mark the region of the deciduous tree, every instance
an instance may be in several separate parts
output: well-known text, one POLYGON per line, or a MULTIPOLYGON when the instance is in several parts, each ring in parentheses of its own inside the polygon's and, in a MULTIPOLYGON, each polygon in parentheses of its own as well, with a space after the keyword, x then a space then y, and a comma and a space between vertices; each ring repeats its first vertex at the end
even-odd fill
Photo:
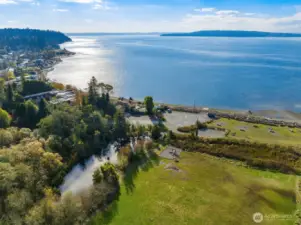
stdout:
POLYGON ((11 122, 11 117, 8 113, 8 112, 0 108, 0 128, 5 128, 9 127, 9 126, 11 122))
POLYGON ((146 98, 145 96, 144 103, 148 114, 151 115, 153 114, 153 110, 154 106, 153 99, 151 96, 147 96, 146 98))

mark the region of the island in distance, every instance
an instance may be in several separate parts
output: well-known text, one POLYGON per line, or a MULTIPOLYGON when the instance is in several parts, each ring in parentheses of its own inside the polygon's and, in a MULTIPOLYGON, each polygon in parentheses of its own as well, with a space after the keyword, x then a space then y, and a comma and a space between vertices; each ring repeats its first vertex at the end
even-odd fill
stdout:
POLYGON ((276 33, 270 32, 250 31, 230 30, 204 30, 202 31, 198 31, 187 33, 171 33, 161 34, 161 36, 180 36, 178 37, 185 36, 190 36, 209 37, 301 37, 301 32, 300 34, 296 33, 276 33))

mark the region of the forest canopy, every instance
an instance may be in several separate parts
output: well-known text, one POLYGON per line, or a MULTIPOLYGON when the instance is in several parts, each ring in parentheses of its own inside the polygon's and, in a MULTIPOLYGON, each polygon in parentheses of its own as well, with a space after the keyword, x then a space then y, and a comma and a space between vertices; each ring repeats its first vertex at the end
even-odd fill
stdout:
POLYGON ((9 48, 12 50, 28 49, 31 50, 39 50, 47 48, 58 48, 58 45, 72 40, 67 36, 60 32, 48 30, 28 29, 22 29, 6 28, 4 29, 0 29, 0 48, 9 48))

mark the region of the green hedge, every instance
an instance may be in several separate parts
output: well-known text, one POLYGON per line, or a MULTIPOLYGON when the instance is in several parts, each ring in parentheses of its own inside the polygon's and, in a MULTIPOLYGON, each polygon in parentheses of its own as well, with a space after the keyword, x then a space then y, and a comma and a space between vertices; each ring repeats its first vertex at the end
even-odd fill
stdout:
POLYGON ((208 128, 207 124, 199 122, 198 122, 194 125, 179 127, 177 129, 178 131, 184 133, 190 133, 196 131, 196 129, 206 129, 208 128))

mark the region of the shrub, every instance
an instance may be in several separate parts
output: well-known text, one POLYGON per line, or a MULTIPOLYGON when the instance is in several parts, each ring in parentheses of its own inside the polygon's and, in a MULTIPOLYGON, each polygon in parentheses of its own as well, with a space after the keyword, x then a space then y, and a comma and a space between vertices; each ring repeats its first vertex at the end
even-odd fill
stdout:
POLYGON ((190 125, 192 126, 187 126, 179 127, 176 129, 180 132, 185 133, 190 133, 196 130, 196 126, 194 125, 190 125))
POLYGON ((8 113, 8 112, 0 108, 0 128, 6 128, 10 126, 11 121, 11 117, 8 113))
POLYGON ((121 171, 125 171, 129 164, 130 157, 126 158, 128 157, 120 157, 117 165, 115 166, 121 171))
POLYGON ((121 147, 119 151, 119 153, 120 155, 125 157, 129 157, 132 151, 131 150, 130 146, 124 146, 126 147, 121 147))
POLYGON ((19 132, 20 136, 20 139, 29 138, 31 135, 31 130, 28 128, 21 128, 19 132))
POLYGON ((199 129, 204 129, 208 128, 206 123, 202 123, 199 121, 197 121, 195 126, 199 129))
POLYGON ((158 140, 161 136, 161 129, 159 125, 154 125, 156 126, 153 126, 151 131, 151 135, 153 139, 158 140))
POLYGON ((0 131, 0 147, 8 146, 13 143, 13 136, 8 130, 2 129, 0 131))
POLYGON ((107 183, 112 185, 116 187, 119 187, 119 177, 115 167, 113 164, 107 162, 100 168, 103 175, 103 178, 107 183))
POLYGON ((144 142, 143 141, 139 141, 135 144, 134 149, 134 153, 139 155, 140 154, 144 151, 143 146, 144 142))
POLYGON ((148 151, 152 150, 153 148, 153 141, 149 140, 147 141, 145 141, 144 146, 145 150, 148 151))
POLYGON ((96 169, 93 174, 93 183, 94 185, 97 184, 101 183, 103 180, 103 175, 101 170, 100 169, 96 169))
POLYGON ((64 90, 65 88, 65 87, 62 83, 52 82, 52 87, 55 89, 60 90, 64 90))

